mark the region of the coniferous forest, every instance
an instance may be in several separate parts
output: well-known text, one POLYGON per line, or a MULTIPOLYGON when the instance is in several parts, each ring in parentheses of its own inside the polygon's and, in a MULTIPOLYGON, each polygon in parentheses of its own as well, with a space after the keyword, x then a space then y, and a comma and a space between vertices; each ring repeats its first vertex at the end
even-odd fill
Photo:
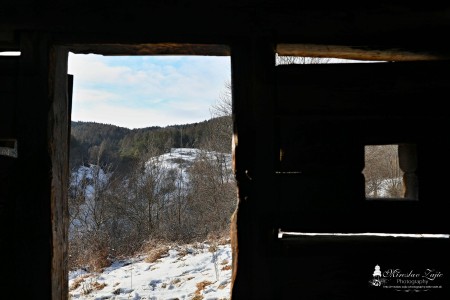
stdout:
MULTIPOLYGON (((126 166, 139 159, 151 149, 153 154, 158 155, 166 153, 172 148, 201 148, 207 145, 212 133, 211 131, 221 127, 225 122, 230 123, 227 117, 219 117, 201 122, 181 125, 175 125, 163 127, 151 127, 135 129, 130 129, 113 125, 93 122, 83 122, 71 121, 71 128, 70 153, 70 165, 71 169, 80 165, 98 164, 96 165, 109 164, 114 165, 119 172, 123 171, 126 172, 126 166)), ((221 136, 225 139, 220 142, 224 145, 223 149, 210 149, 227 153, 231 153, 231 129, 230 134, 221 136)))

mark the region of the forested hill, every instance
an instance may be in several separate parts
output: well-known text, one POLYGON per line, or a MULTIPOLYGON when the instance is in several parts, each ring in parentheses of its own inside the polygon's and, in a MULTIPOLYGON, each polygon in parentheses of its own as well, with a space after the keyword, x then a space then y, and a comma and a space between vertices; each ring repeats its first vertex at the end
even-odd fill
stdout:
MULTIPOLYGON (((223 124, 225 116, 221 118, 214 118, 203 122, 180 125, 173 125, 165 127, 152 127, 137 129, 130 129, 113 125, 93 122, 71 122, 70 159, 71 168, 81 165, 94 164, 112 164, 116 167, 126 165, 144 155, 150 153, 156 155, 165 153, 172 148, 179 148, 183 147, 192 148, 199 148, 206 143, 214 128, 221 127, 217 124, 223 124)), ((229 145, 231 145, 231 133, 229 136, 229 145)), ((226 120, 227 125, 231 124, 229 120, 226 120)))

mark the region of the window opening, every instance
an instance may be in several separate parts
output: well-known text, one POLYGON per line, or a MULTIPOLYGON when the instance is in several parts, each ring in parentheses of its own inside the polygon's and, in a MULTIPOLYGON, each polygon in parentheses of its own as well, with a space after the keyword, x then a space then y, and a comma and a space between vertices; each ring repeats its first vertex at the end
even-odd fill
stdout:
POLYGON ((365 179, 365 193, 367 199, 402 199, 406 198, 412 200, 417 198, 417 178, 415 173, 417 163, 415 145, 407 144, 392 144, 388 145, 365 145, 365 166, 363 172, 365 179))
POLYGON ((21 54, 21 52, 19 51, 0 51, 0 56, 20 56, 21 54))
POLYGON ((399 198, 403 197, 403 172, 400 168, 398 154, 398 145, 375 145, 371 146, 365 146, 365 167, 363 173, 365 177, 365 183, 366 197, 371 198, 399 198))
POLYGON ((7 156, 11 157, 16 158, 18 157, 17 148, 17 140, 13 139, 0 139, 0 156, 7 156))
POLYGON ((231 168, 231 141, 232 133, 230 67, 230 57, 159 56, 107 57, 69 53, 69 73, 74 76, 73 97, 71 118, 69 210, 70 215, 69 240, 69 292, 72 297, 100 297, 105 293, 128 297, 182 298, 184 294, 204 294, 206 286, 215 290, 207 295, 219 298, 228 298, 230 293, 231 263, 231 250, 229 238, 229 223, 236 204, 236 188, 231 168), (188 283, 204 283, 200 287, 188 283))

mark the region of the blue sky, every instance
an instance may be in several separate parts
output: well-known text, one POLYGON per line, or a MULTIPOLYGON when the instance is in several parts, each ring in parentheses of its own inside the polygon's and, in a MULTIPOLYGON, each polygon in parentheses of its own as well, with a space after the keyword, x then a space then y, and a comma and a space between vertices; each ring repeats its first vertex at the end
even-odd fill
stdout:
POLYGON ((130 128, 140 128, 152 126, 162 126, 200 122, 211 118, 210 107, 219 100, 220 94, 224 92, 226 82, 230 81, 231 72, 230 67, 230 57, 200 56, 116 56, 86 55, 70 53, 68 73, 74 75, 74 85, 72 111, 72 121, 92 121, 130 128))

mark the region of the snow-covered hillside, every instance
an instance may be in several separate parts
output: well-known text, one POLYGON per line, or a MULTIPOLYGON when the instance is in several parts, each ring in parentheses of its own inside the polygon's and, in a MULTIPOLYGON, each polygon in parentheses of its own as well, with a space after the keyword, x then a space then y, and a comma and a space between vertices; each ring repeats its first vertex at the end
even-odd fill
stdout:
MULTIPOLYGON (((172 171, 177 173, 177 178, 181 180, 178 184, 184 185, 189 181, 187 169, 197 160, 202 156, 211 161, 224 160, 222 164, 224 168, 224 173, 228 173, 230 177, 232 176, 231 165, 231 154, 225 153, 220 153, 212 151, 204 151, 194 148, 172 148, 169 153, 164 154, 150 158, 146 163, 147 169, 147 173, 150 173, 152 167, 156 167, 158 172, 167 173, 172 171)), ((72 172, 71 183, 71 187, 74 187, 84 180, 87 180, 87 184, 84 185, 87 198, 93 198, 95 194, 95 188, 103 188, 107 183, 112 174, 108 170, 104 170, 99 166, 92 164, 88 166, 81 166, 72 172)))
MULTIPOLYGON (((94 165, 80 167, 73 172, 70 190, 72 199, 70 207, 71 217, 69 238, 75 237, 74 249, 78 249, 77 257, 95 256, 96 249, 88 253, 86 246, 92 241, 91 237, 107 237, 102 240, 108 242, 108 261, 110 265, 97 273, 94 268, 84 267, 69 272, 69 289, 70 299, 187 299, 191 300, 210 299, 229 299, 231 271, 231 251, 229 242, 225 242, 220 245, 210 242, 182 245, 160 246, 169 242, 147 243, 139 255, 126 259, 117 254, 117 248, 112 242, 128 238, 128 243, 141 243, 148 240, 148 235, 139 236, 142 240, 135 238, 134 219, 145 220, 150 216, 156 223, 156 212, 159 218, 158 231, 173 230, 162 222, 170 222, 171 205, 180 207, 180 202, 185 201, 183 196, 189 192, 189 183, 195 182, 190 173, 196 162, 214 161, 206 166, 218 166, 225 182, 232 180, 231 163, 231 155, 188 148, 176 148, 165 154, 151 158, 145 164, 145 168, 137 169, 134 175, 139 174, 134 179, 126 178, 119 184, 111 184, 113 178, 111 171, 104 170, 94 165), (154 187, 153 194, 164 193, 149 205, 146 198, 141 204, 138 197, 141 186, 143 191, 149 192, 149 187, 154 187), (105 205, 111 202, 107 201, 118 201, 112 203, 121 209, 114 210, 115 215, 111 215, 105 205), (109 227, 113 229, 112 233, 121 232, 120 239, 110 234, 109 227), (153 258, 158 253, 158 259, 153 258), (168 188, 170 183, 173 188, 168 188)), ((195 207, 182 206, 187 215, 193 215, 195 207)), ((194 225, 185 218, 183 226, 194 225)), ((200 199, 206 203, 207 194, 200 199)), ((209 172, 205 177, 213 180, 209 172)), ((205 223, 200 223, 201 228, 205 227, 205 223)))
POLYGON ((223 245, 213 245, 206 243, 174 246, 161 253, 161 257, 154 262, 150 260, 151 255, 143 255, 126 260, 114 261, 111 266, 106 268, 100 273, 91 273, 81 270, 69 272, 69 283, 70 299, 150 299, 155 300, 180 299, 198 300, 202 299, 221 300, 230 298, 231 265, 232 259, 230 246, 228 243, 223 245))
POLYGON ((168 170, 182 170, 184 175, 182 177, 186 184, 189 180, 188 173, 183 171, 186 171, 193 163, 201 158, 214 162, 217 162, 217 160, 221 160, 220 163, 223 167, 225 172, 229 173, 231 176, 231 154, 215 152, 213 151, 204 151, 199 149, 193 148, 172 148, 169 153, 166 153, 152 158, 147 161, 147 166, 157 165, 163 169, 168 170))
MULTIPOLYGON (((137 181, 137 185, 145 185, 149 178, 153 177, 153 184, 155 187, 155 194, 164 190, 164 198, 168 200, 164 205, 168 208, 171 204, 171 199, 175 198, 174 194, 186 194, 189 187, 189 169, 195 162, 201 159, 210 161, 216 166, 222 169, 222 174, 227 182, 231 182, 232 178, 231 161, 231 154, 214 152, 215 151, 204 151, 194 148, 172 148, 169 153, 164 154, 150 158, 145 164, 146 165, 145 172, 141 173, 140 177, 137 181), (167 184, 172 183, 176 190, 168 191, 167 184)), ((70 222, 70 230, 80 226, 80 220, 89 225, 97 222, 92 218, 99 205, 94 201, 98 201, 99 196, 104 190, 108 190, 109 181, 112 176, 112 170, 105 170, 93 163, 88 166, 81 166, 72 172, 70 187, 71 199, 78 198, 70 208, 77 217, 70 222)), ((124 189, 129 189, 129 184, 126 179, 123 183, 124 189)))

